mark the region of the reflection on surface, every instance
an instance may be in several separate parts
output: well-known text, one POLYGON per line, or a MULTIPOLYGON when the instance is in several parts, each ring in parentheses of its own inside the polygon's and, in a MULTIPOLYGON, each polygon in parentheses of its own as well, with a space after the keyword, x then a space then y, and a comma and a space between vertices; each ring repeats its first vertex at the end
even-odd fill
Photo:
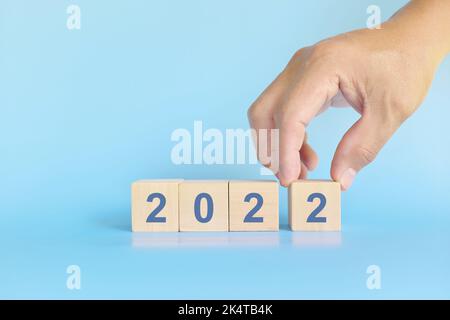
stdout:
POLYGON ((132 233, 132 246, 140 248, 177 247, 274 247, 279 245, 280 237, 278 232, 253 232, 249 233, 241 232, 215 233, 199 233, 193 232, 185 233, 182 232, 178 233, 132 233))
POLYGON ((132 246, 138 248, 163 248, 172 247, 179 248, 185 247, 189 248, 202 247, 275 247, 280 246, 283 233, 284 245, 303 248, 326 247, 340 247, 342 244, 342 236, 341 232, 301 232, 281 231, 279 232, 207 232, 203 233, 199 232, 159 233, 132 233, 132 246))
POLYGON ((291 242, 293 246, 298 247, 339 247, 342 243, 342 239, 341 232, 292 232, 291 238, 291 242))

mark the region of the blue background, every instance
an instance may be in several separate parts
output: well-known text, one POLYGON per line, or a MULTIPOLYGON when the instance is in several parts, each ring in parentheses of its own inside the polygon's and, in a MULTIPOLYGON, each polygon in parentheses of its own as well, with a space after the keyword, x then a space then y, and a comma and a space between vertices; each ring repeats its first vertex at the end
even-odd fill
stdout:
MULTIPOLYGON (((352 189, 343 195, 343 232, 335 234, 302 234, 287 231, 287 196, 285 190, 279 191, 282 229, 279 233, 239 233, 144 235, 130 233, 130 183, 140 178, 261 178, 257 165, 175 166, 170 160, 170 133, 179 127, 192 130, 194 120, 202 120, 205 128, 247 128, 246 109, 285 65, 295 50, 329 36, 365 26, 367 17, 366 8, 374 1, 260 1, 137 1, 38 1, 0 0, 0 298, 376 298, 450 298, 450 206, 449 202, 450 154, 449 142, 450 60, 443 61, 424 105, 398 132, 380 154, 376 161, 359 175, 352 189), (80 265, 82 287, 80 291, 66 289, 66 267, 72 264, 80 265), (367 290, 366 267, 379 264, 382 274, 382 290, 367 290), (81 7, 81 30, 68 30, 66 8, 73 3, 81 7)), ((309 128, 310 140, 322 160, 312 177, 328 179, 330 161, 340 137, 358 117, 351 109, 332 109, 318 118, 309 128)), ((377 0, 384 20, 407 1, 377 0)))

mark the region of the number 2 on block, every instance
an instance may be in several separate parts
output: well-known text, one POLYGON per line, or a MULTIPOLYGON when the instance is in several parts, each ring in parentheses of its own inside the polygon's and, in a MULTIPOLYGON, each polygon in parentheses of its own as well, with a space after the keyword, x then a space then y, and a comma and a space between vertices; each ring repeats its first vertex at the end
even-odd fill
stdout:
POLYGON ((245 202, 249 202, 253 199, 256 199, 256 203, 254 207, 248 212, 244 219, 244 223, 263 223, 264 221, 263 217, 254 217, 254 216, 261 208, 263 204, 263 197, 258 193, 248 193, 244 199, 245 202))
POLYGON ((153 200, 158 199, 159 203, 156 207, 150 214, 147 218, 146 222, 149 223, 166 223, 166 217, 160 217, 156 216, 162 211, 166 204, 166 199, 164 195, 160 193, 153 193, 148 196, 147 201, 148 202, 153 202, 153 200))
POLYGON ((321 193, 313 193, 311 194, 310 194, 307 200, 308 202, 312 202, 316 199, 319 199, 319 204, 311 213, 308 217, 307 220, 308 223, 326 223, 328 218, 324 217, 317 217, 318 214, 325 208, 326 202, 326 197, 321 193))

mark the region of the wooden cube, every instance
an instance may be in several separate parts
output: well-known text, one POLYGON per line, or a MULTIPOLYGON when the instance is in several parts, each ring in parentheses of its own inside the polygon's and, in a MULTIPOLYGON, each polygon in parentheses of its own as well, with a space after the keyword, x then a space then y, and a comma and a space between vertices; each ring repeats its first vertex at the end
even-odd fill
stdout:
POLYGON ((229 181, 229 209, 230 231, 275 231, 279 230, 279 199, 278 195, 279 191, 278 183, 276 181, 260 180, 245 181, 244 180, 229 181))
POLYGON ((289 188, 289 223, 292 231, 340 231, 341 227, 341 206, 340 195, 341 197, 340 185, 338 182, 322 180, 300 180, 292 183, 289 188))
POLYGON ((228 218, 228 181, 216 180, 192 180, 180 182, 179 191, 180 221, 180 231, 229 231, 228 218))
POLYGON ((179 227, 178 193, 179 183, 183 180, 140 180, 132 183, 132 232, 179 232, 179 227))

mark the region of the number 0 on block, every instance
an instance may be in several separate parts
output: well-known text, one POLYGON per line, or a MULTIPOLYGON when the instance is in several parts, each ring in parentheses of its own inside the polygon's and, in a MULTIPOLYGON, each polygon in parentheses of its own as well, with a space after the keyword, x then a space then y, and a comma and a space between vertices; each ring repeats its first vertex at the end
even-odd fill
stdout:
POLYGON ((340 198, 341 192, 339 183, 333 181, 319 180, 300 180, 292 183, 289 188, 289 223, 292 231, 340 231, 341 227, 341 205, 340 198))
POLYGON ((228 181, 214 180, 202 181, 204 180, 188 180, 180 183, 179 190, 179 205, 180 231, 228 231, 228 181))

